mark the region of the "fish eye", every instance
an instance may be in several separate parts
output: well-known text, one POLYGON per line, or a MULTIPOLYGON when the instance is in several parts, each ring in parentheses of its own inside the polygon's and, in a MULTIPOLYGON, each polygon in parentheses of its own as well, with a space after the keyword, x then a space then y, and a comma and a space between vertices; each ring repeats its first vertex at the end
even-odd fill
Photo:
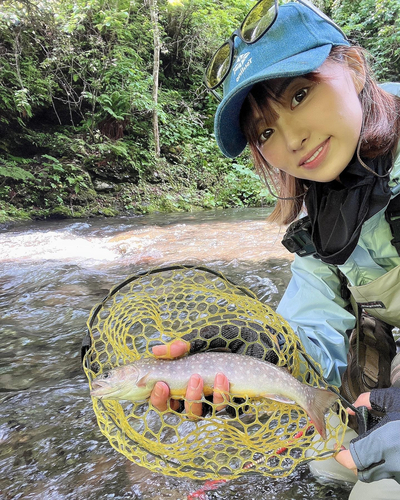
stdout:
POLYGON ((110 372, 106 372, 102 375, 103 379, 106 379, 110 377, 110 372))

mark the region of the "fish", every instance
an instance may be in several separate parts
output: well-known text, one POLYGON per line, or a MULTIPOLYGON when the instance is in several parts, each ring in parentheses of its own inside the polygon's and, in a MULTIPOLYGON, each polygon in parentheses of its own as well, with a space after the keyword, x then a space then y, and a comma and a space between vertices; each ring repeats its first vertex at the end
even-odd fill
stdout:
POLYGON ((265 398, 288 404, 298 405, 307 413, 319 434, 326 440, 326 431, 325 414, 337 399, 338 395, 329 390, 306 385, 291 375, 287 369, 257 358, 235 353, 207 351, 172 360, 165 360, 149 357, 139 359, 131 363, 117 367, 98 376, 92 382, 91 397, 110 400, 126 400, 136 402, 147 400, 156 382, 163 381, 169 385, 171 398, 184 399, 190 375, 197 373, 203 378, 204 384, 203 392, 205 396, 212 395, 214 379, 217 373, 225 373, 230 383, 229 395, 233 397, 265 398))

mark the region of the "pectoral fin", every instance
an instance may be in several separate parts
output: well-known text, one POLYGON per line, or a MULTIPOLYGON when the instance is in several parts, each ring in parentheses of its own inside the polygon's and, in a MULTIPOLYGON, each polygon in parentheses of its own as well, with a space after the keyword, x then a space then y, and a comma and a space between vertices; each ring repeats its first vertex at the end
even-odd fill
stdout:
POLYGON ((147 382, 148 378, 148 374, 146 374, 136 382, 136 385, 139 387, 146 387, 147 382))

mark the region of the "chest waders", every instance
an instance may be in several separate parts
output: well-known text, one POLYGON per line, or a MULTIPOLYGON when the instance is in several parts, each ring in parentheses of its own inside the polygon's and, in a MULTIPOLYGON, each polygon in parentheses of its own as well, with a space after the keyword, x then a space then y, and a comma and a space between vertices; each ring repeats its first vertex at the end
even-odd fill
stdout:
MULTIPOLYGON (((350 346, 348 354, 348 367, 342 378, 342 385, 341 392, 346 397, 355 399, 360 394, 376 388, 382 388, 391 386, 390 380, 391 362, 396 353, 396 347, 392 333, 393 327, 400 327, 400 266, 397 266, 377 279, 365 285, 357 286, 347 286, 351 295, 350 300, 357 319, 356 327, 351 334, 349 340, 350 346)), ((392 244, 400 255, 400 196, 396 196, 390 202, 385 214, 393 235, 392 244)))
MULTIPOLYGON (((342 297, 350 301, 356 320, 356 326, 349 336, 348 366, 342 378, 341 394, 349 401, 355 401, 361 393, 371 391, 372 389, 390 387, 391 362, 396 353, 396 346, 392 333, 393 327, 400 327, 400 266, 397 266, 377 279, 365 285, 359 286, 348 286, 347 278, 337 269, 342 285, 342 297)), ((311 226, 307 217, 292 224, 288 229, 284 238, 283 245, 291 251, 301 256, 313 254, 315 250, 311 241, 311 226)), ((400 257, 400 193, 390 201, 385 214, 393 235, 391 242, 396 249, 400 257)), ((357 425, 355 420, 349 424, 356 429, 357 425)), ((393 194, 397 194, 400 187, 396 186, 393 194)))

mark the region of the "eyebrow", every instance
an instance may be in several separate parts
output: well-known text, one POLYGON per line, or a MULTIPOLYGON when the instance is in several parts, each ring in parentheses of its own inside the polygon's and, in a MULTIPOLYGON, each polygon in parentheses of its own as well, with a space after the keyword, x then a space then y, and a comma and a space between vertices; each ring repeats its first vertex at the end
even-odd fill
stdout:
POLYGON ((280 85, 278 85, 274 92, 276 99, 280 99, 287 89, 291 84, 294 80, 299 78, 299 76, 293 76, 285 78, 280 85))

